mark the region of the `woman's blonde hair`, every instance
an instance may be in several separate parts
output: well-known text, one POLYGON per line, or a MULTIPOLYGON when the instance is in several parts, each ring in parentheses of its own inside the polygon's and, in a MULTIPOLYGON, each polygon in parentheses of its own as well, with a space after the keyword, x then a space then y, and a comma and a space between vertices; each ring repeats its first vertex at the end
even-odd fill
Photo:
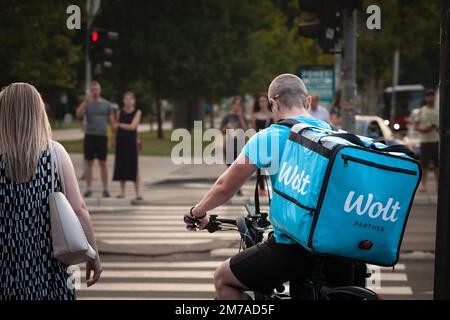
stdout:
POLYGON ((0 92, 0 152, 5 164, 6 174, 9 179, 16 182, 25 182, 35 177, 38 160, 42 153, 47 147, 51 139, 51 129, 46 112, 44 103, 41 96, 34 86, 26 83, 12 83, 0 92))

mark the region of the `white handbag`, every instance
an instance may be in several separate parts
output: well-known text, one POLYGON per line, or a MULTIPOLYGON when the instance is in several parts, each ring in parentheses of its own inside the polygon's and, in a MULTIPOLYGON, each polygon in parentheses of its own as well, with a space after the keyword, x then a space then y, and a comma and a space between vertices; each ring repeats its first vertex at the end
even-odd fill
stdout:
POLYGON ((57 153, 52 142, 50 146, 51 158, 51 191, 49 197, 50 216, 53 251, 54 257, 66 265, 75 265, 95 258, 97 254, 89 243, 79 220, 76 214, 67 199, 64 193, 64 176, 60 161, 58 161, 57 153), (54 192, 55 184, 55 164, 61 183, 63 192, 54 192))

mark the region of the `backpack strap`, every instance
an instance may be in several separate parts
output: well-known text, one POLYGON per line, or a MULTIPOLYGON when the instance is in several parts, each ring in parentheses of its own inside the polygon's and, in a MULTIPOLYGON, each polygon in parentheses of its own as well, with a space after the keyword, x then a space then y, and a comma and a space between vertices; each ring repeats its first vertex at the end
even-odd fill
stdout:
POLYGON ((389 146, 382 148, 376 147, 374 144, 372 148, 373 149, 384 152, 390 152, 403 153, 407 155, 412 158, 416 157, 415 156, 415 153, 407 147, 404 145, 395 145, 389 146))
POLYGON ((294 119, 281 119, 283 120, 279 120, 276 124, 282 125, 287 127, 290 128, 291 128, 297 124, 301 123, 300 122, 294 119))
POLYGON ((370 145, 366 145, 359 137, 353 134, 347 133, 335 133, 337 134, 330 135, 330 136, 344 139, 354 144, 365 148, 369 148, 373 150, 385 152, 390 152, 403 153, 413 158, 414 158, 415 155, 413 151, 412 151, 404 145, 395 145, 383 147, 377 147, 374 143, 370 145))
POLYGON ((277 124, 285 126, 291 129, 292 131, 300 133, 305 130, 310 128, 314 128, 319 130, 324 131, 331 133, 335 133, 337 132, 341 133, 345 133, 345 131, 340 130, 335 127, 329 123, 331 130, 324 129, 320 127, 309 125, 305 123, 297 121, 298 120, 292 119, 282 119, 275 124, 277 124))

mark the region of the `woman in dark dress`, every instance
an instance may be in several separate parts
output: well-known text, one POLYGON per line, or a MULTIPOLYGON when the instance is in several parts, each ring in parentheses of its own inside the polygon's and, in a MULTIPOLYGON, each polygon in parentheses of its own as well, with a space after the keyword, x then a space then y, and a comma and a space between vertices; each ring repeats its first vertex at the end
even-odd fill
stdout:
POLYGON ((121 193, 116 197, 121 198, 125 198, 125 187, 126 181, 133 181, 135 184, 136 196, 136 200, 142 200, 140 193, 140 181, 138 161, 138 138, 137 136, 138 126, 141 120, 142 112, 135 108, 135 95, 131 92, 126 92, 123 98, 124 108, 119 112, 118 121, 115 125, 116 132, 115 145, 116 150, 115 157, 115 163, 113 181, 120 181, 121 193))
MULTIPOLYGON (((269 101, 267 93, 259 93, 255 98, 252 114, 252 126, 257 132, 265 129, 274 123, 273 115, 269 108, 269 101)), ((265 183, 263 177, 259 178, 259 194, 262 196, 267 196, 267 192, 265 188, 265 183)), ((258 169, 258 176, 261 176, 261 171, 262 170, 258 169)))

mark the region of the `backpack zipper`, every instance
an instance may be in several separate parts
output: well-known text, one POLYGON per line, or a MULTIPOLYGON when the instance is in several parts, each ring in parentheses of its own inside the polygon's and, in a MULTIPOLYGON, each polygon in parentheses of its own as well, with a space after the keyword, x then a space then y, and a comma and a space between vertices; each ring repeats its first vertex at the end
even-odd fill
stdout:
POLYGON ((322 188, 321 189, 318 200, 318 206, 316 210, 316 214, 314 215, 308 240, 308 246, 313 252, 312 243, 314 233, 317 223, 319 215, 322 205, 325 194, 329 180, 329 176, 330 176, 333 165, 334 160, 339 151, 343 148, 344 148, 344 145, 337 145, 332 149, 331 154, 323 180, 322 188))
POLYGON ((273 191, 282 197, 298 206, 303 209, 309 211, 311 216, 314 216, 315 210, 314 208, 309 207, 302 204, 294 198, 293 198, 286 194, 274 188, 273 191))
POLYGON ((348 165, 349 161, 350 161, 377 168, 388 171, 397 172, 412 175, 417 175, 417 172, 412 170, 405 169, 388 166, 365 160, 346 155, 342 155, 341 157, 344 161, 344 167, 348 167, 348 165))

